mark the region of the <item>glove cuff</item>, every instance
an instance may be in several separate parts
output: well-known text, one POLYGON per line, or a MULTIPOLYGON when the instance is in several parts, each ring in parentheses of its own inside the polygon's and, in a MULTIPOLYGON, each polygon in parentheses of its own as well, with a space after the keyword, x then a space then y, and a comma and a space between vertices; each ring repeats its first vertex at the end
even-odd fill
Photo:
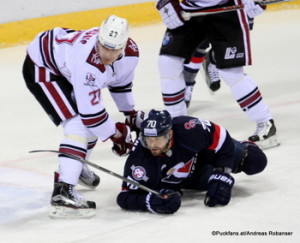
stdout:
POLYGON ((150 212, 154 214, 156 214, 156 213, 151 207, 151 203, 150 202, 152 194, 151 192, 147 194, 145 201, 146 207, 148 210, 150 212))
POLYGON ((235 182, 234 178, 229 174, 225 172, 217 172, 213 173, 210 177, 209 176, 208 183, 212 183, 214 181, 221 181, 229 185, 229 186, 233 187, 233 186, 235 182))

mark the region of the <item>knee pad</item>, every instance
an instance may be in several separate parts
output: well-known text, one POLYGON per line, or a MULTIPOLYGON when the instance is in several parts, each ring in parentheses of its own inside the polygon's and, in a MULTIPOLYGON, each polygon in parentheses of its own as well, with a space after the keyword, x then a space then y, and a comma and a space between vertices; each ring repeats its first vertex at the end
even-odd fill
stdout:
POLYGON ((183 65, 184 59, 182 58, 172 56, 168 55, 160 55, 159 60, 159 65, 161 86, 161 90, 165 107, 165 109, 169 111, 173 118, 174 117, 182 115, 186 115, 187 113, 186 105, 184 101, 184 95, 186 86, 183 75, 183 65))
POLYGON ((179 79, 183 74, 183 68, 184 58, 177 57, 168 55, 160 55, 158 65, 159 63, 159 69, 160 75, 162 79, 179 79))
POLYGON ((96 136, 88 130, 82 122, 80 117, 78 115, 76 116, 75 116, 70 119, 63 121, 62 124, 64 131, 65 138, 66 137, 72 138, 76 141, 80 140, 80 141, 84 143, 87 143, 91 140, 89 139, 96 136))
POLYGON ((244 79, 245 75, 244 72, 243 67, 234 67, 236 68, 219 69, 219 74, 222 80, 230 87, 232 87, 244 79))
POLYGON ((84 126, 79 116, 76 116, 63 122, 62 124, 64 131, 64 137, 61 143, 60 147, 66 147, 72 153, 79 155, 84 158, 86 157, 88 151, 92 150, 95 145, 96 145, 97 141, 97 137, 84 126))

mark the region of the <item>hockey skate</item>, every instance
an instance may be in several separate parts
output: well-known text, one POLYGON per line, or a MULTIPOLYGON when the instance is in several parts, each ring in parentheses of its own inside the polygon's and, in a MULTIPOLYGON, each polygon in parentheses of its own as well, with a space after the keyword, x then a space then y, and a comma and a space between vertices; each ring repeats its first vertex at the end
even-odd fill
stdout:
POLYGON ((54 182, 54 190, 52 194, 51 203, 51 209, 48 215, 52 218, 92 218, 95 214, 96 204, 92 201, 87 201, 80 195, 77 192, 74 188, 74 186, 63 182, 54 182))
POLYGON ((82 171, 79 178, 79 182, 78 183, 83 186, 87 187, 91 189, 94 189, 99 185, 100 181, 100 177, 97 175, 92 171, 89 168, 85 163, 82 170, 82 171))
POLYGON ((203 64, 205 75, 205 80, 211 94, 215 94, 213 93, 220 89, 220 79, 218 71, 215 64, 211 63, 210 59, 207 55, 203 63, 203 64))
POLYGON ((275 147, 280 145, 280 144, 277 139, 276 132, 276 128, 273 119, 270 120, 262 123, 258 123, 257 126, 257 128, 255 132, 252 136, 249 137, 249 140, 255 142, 261 149, 265 149, 275 147))
POLYGON ((185 99, 186 107, 188 108, 190 104, 192 96, 193 89, 195 84, 195 82, 187 84, 186 83, 185 95, 185 99))

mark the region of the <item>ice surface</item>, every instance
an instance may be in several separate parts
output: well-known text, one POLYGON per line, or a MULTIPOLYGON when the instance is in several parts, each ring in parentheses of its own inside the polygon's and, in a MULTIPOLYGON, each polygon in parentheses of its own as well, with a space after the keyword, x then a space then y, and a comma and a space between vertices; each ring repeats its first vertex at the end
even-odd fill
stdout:
MULTIPOLYGON (((236 181, 231 202, 227 207, 208 208, 203 205, 204 194, 188 192, 184 195, 182 207, 175 215, 169 216, 153 215, 149 213, 125 212, 116 205, 115 199, 120 189, 121 180, 101 172, 97 172, 101 178, 101 185, 94 191, 78 186, 78 190, 88 199, 96 201, 97 205, 96 217, 88 220, 53 220, 48 217, 49 203, 53 185, 53 172, 57 167, 56 155, 48 153, 29 154, 28 151, 38 149, 56 149, 62 137, 62 129, 54 126, 26 88, 21 73, 22 63, 25 56, 26 46, 19 46, 0 50, 1 93, 0 98, 1 129, 0 190, 0 242, 63 242, 99 242, 104 243, 125 242, 170 242, 174 243, 181 242, 245 242, 300 242, 300 174, 299 170, 300 144, 300 48, 300 10, 286 10, 288 11, 268 12, 256 18, 254 29, 252 33, 253 66, 246 68, 246 72, 256 79, 265 100, 269 104, 277 126, 281 147, 265 150, 269 160, 268 166, 263 173, 252 177, 241 174, 235 176, 236 181), (232 236, 228 232, 266 232, 267 236, 232 236), (291 236, 271 236, 268 231, 292 232, 291 236), (224 235, 213 235, 214 231, 221 231, 224 235)), ((131 35, 140 47, 140 63, 137 69, 134 88, 137 108, 147 111, 152 108, 163 109, 157 64, 158 52, 164 30, 163 24, 131 29, 131 35)), ((245 140, 255 129, 255 124, 247 119, 234 100, 227 86, 223 82, 220 90, 212 97, 205 85, 203 77, 199 75, 194 90, 193 99, 189 110, 191 115, 211 120, 227 128, 233 137, 245 140)), ((89 160, 122 175, 124 159, 115 156, 111 151, 111 142, 98 144, 89 160)), ((123 120, 123 115, 118 113, 108 93, 104 92, 107 110, 115 120, 123 120)))

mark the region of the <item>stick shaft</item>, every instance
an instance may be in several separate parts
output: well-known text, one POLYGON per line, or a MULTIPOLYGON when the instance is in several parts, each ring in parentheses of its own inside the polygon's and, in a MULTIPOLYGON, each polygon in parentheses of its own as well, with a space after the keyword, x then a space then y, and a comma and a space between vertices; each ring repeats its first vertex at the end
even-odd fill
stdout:
MULTIPOLYGON (((205 10, 198 11, 194 12, 181 12, 182 18, 186 21, 193 17, 203 16, 215 14, 223 13, 227 12, 236 11, 244 8, 244 5, 242 4, 238 5, 235 5, 222 7, 205 10)), ((269 5, 274 4, 288 2, 293 1, 295 0, 270 0, 266 1, 258 0, 254 2, 261 4, 259 5, 269 5)))
POLYGON ((213 14, 217 14, 222 13, 234 11, 245 8, 243 4, 240 5, 235 5, 223 7, 211 9, 194 12, 182 12, 181 14, 184 20, 186 20, 186 21, 193 17, 204 16, 213 14))
POLYGON ((100 170, 104 172, 122 180, 126 182, 136 186, 141 189, 145 191, 150 192, 156 195, 161 198, 166 198, 163 196, 158 192, 141 184, 137 182, 126 178, 112 171, 105 168, 94 163, 72 154, 67 153, 54 150, 32 150, 34 151, 29 151, 30 153, 43 152, 50 152, 60 154, 72 159, 76 160, 84 164, 90 165, 90 166, 100 170))
POLYGON ((259 0, 261 1, 255 1, 255 2, 260 4, 261 5, 269 5, 274 4, 287 2, 291 1, 295 1, 293 0, 271 0, 263 1, 259 0))

